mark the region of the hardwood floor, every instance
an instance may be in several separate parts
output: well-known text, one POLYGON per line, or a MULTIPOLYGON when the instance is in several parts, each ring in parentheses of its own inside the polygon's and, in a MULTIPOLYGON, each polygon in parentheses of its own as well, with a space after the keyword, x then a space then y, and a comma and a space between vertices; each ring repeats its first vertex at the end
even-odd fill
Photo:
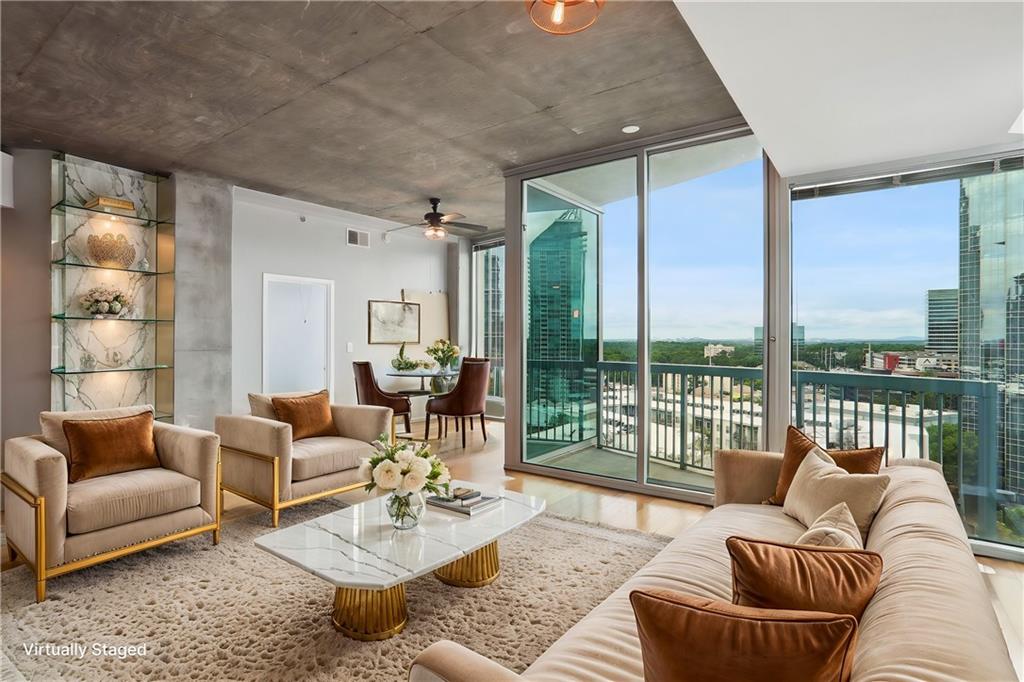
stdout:
MULTIPOLYGON (((444 440, 431 439, 432 448, 447 462, 454 478, 473 481, 483 485, 496 484, 545 499, 550 513, 627 529, 635 529, 674 537, 701 518, 708 509, 702 506, 631 493, 623 492, 531 474, 504 470, 503 423, 488 422, 488 440, 485 444, 477 426, 475 431, 469 431, 466 449, 461 448, 461 435, 450 428, 444 440)), ((267 511, 255 504, 228 493, 225 497, 223 517, 225 522, 248 514, 267 511)), ((371 495, 360 490, 337 496, 342 500, 354 504, 366 499, 371 495)), ((414 423, 413 437, 423 438, 423 423, 414 423)), ((282 510, 282 523, 287 519, 288 510, 282 510)))
MULTIPOLYGON (((699 520, 709 509, 703 506, 639 494, 618 491, 531 474, 504 470, 503 423, 488 422, 488 442, 483 441, 479 429, 470 432, 466 449, 461 448, 461 436, 451 427, 446 440, 431 440, 432 447, 448 464, 455 478, 474 481, 483 485, 496 484, 546 499, 548 512, 626 529, 633 529, 674 537, 699 520)), ((1019 674, 1024 670, 1024 564, 978 557, 981 572, 1019 674)), ((226 492, 223 516, 225 532, 230 533, 231 522, 245 516, 261 513, 266 515, 269 532, 270 511, 226 492)), ((370 495, 360 490, 338 496, 345 502, 358 503, 370 495)), ((415 437, 422 437, 423 424, 413 424, 415 437)), ((287 523, 291 510, 286 509, 281 512, 282 523, 287 523)))

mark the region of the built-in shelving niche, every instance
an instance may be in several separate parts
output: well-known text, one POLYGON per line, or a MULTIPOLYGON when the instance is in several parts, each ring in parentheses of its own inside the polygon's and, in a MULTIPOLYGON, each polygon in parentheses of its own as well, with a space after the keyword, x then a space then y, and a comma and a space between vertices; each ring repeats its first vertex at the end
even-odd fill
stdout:
POLYGON ((174 257, 173 184, 168 179, 60 153, 52 159, 51 190, 51 235, 52 405, 55 410, 94 409, 147 403, 155 405, 158 419, 173 421, 174 383, 174 257), (94 287, 119 290, 128 301, 120 311, 111 309, 101 316, 87 309, 81 298, 94 287), (132 206, 89 206, 98 197, 128 201, 132 206))

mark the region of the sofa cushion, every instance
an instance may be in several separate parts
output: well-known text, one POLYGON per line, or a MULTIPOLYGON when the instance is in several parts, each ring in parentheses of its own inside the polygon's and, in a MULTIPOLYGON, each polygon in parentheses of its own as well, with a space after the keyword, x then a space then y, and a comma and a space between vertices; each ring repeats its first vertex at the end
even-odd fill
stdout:
POLYGON ((836 465, 824 451, 816 447, 809 452, 797 470, 782 510, 808 527, 824 513, 840 502, 846 503, 860 531, 862 538, 866 538, 873 519, 878 509, 890 479, 885 474, 851 474, 836 465))
POLYGON ((153 405, 139 405, 134 406, 95 410, 61 411, 49 411, 41 412, 39 419, 43 440, 46 444, 62 453, 65 457, 69 457, 69 445, 63 431, 63 421, 67 419, 81 420, 92 419, 107 419, 135 415, 145 411, 153 412, 153 405))
POLYGON ((329 395, 326 389, 314 394, 298 397, 287 397, 273 396, 272 403, 277 419, 292 426, 292 434, 293 440, 300 440, 305 438, 325 436, 335 436, 339 435, 334 423, 330 403, 329 395))
POLYGON ((62 426, 69 445, 69 484, 86 479, 141 469, 160 467, 153 434, 153 412, 146 411, 135 415, 104 419, 64 420, 62 426))
POLYGON ((734 682, 738 680, 756 680, 764 682, 844 682, 848 680, 857 638, 857 622, 851 616, 808 611, 755 608, 662 590, 631 592, 642 651, 645 682, 734 682))
POLYGON ((369 443, 353 439, 335 436, 324 436, 297 440, 292 445, 292 481, 300 481, 359 467, 362 457, 369 457, 375 450, 369 443))
POLYGON ((762 540, 754 540, 733 536, 725 543, 732 559, 733 602, 740 605, 772 609, 788 609, 850 615, 859 619, 877 589, 883 565, 881 556, 873 552, 833 548, 799 546, 762 540))
POLYGON ((793 544, 826 547, 839 547, 860 550, 864 548, 859 530, 846 502, 841 502, 819 516, 809 527, 807 531, 793 544))
POLYGON ((67 525, 69 533, 76 534, 89 532, 197 506, 200 504, 200 481, 162 467, 120 473, 83 480, 68 486, 67 501, 67 525))
MULTIPOLYGON (((808 453, 819 445, 796 427, 788 426, 787 435, 782 466, 776 485, 775 493, 765 501, 770 504, 782 506, 796 472, 808 453)), ((836 465, 850 473, 861 474, 878 474, 885 451, 881 446, 872 448, 826 451, 836 465)))

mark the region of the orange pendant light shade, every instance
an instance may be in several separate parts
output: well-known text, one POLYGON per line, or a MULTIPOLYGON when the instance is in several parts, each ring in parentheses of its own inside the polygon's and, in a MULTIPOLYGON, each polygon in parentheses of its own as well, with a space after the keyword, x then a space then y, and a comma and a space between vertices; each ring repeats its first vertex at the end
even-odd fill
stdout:
POLYGON ((566 35, 580 32, 592 25, 597 19, 605 0, 525 0, 530 18, 537 27, 548 33, 559 35, 566 35))

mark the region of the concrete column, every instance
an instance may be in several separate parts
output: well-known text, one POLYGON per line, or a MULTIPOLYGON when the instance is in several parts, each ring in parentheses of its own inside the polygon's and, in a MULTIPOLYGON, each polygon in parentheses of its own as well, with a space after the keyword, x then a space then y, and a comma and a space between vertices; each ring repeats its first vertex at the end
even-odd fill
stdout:
POLYGON ((471 264, 472 248, 468 239, 461 238, 456 241, 447 243, 446 274, 446 287, 448 294, 449 318, 449 334, 451 342, 460 346, 464 356, 471 351, 470 327, 471 283, 471 264))
POLYGON ((214 416, 231 412, 231 258, 232 186, 223 180, 190 173, 175 173, 173 177, 175 198, 175 423, 212 430, 214 416))
POLYGON ((39 412, 50 409, 51 325, 50 281, 51 239, 50 216, 50 193, 51 151, 14 149, 14 188, 13 207, 2 209, 0 284, 0 361, 3 371, 0 389, 1 435, 3 439, 39 432, 39 412))

